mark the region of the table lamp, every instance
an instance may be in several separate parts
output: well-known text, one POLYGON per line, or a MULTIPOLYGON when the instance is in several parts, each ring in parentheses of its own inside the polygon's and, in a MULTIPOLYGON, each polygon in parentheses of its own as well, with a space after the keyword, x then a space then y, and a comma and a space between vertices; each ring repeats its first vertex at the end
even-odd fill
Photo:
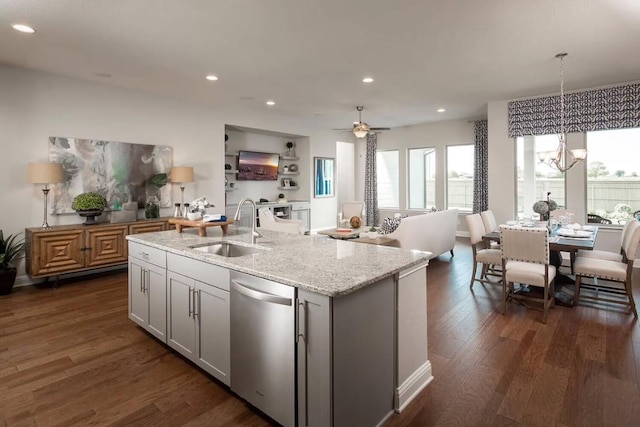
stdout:
POLYGON ((64 181, 64 173, 61 163, 45 162, 36 162, 28 164, 27 178, 29 183, 36 184, 44 184, 44 188, 42 190, 44 194, 44 219, 41 228, 46 230, 52 228, 47 221, 47 202, 49 190, 48 185, 54 183, 60 183, 64 181))
POLYGON ((181 207, 184 206, 184 190, 185 188, 184 183, 190 182, 194 181, 193 167, 183 166, 181 167, 172 167, 170 174, 170 179, 172 183, 178 183, 181 190, 181 207))

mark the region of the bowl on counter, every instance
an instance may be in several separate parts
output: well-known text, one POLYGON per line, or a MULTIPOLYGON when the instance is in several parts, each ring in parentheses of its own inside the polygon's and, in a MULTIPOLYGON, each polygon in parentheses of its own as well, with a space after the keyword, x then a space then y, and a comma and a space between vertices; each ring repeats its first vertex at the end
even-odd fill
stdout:
POLYGON ((188 219, 193 221, 198 220, 202 218, 202 214, 199 210, 198 212, 189 212, 187 213, 187 217, 188 219))

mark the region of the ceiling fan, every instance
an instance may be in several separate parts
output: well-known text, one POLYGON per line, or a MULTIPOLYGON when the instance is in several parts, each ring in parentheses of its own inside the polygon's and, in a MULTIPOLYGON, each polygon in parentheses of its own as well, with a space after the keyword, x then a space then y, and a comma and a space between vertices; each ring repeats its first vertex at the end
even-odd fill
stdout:
POLYGON ((390 130, 390 127, 371 127, 366 123, 362 121, 361 114, 365 106, 355 106, 359 114, 359 118, 358 122, 354 122, 352 129, 335 129, 338 130, 351 130, 356 137, 357 138, 365 138, 370 132, 374 132, 384 130, 390 130))

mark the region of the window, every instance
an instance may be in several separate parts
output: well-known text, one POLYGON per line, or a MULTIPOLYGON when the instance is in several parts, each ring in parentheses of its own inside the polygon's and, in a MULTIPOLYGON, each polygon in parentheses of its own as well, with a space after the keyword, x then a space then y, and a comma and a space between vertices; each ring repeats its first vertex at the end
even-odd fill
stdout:
POLYGON ((587 148, 588 152, 587 163, 587 213, 596 214, 612 221, 613 224, 624 224, 636 211, 640 210, 640 164, 640 128, 624 129, 587 132, 587 148))
POLYGON ((391 150, 389 151, 379 151, 376 153, 377 171, 378 206, 382 208, 399 208, 399 150, 391 150))
POLYGON ((550 192, 550 198, 556 202, 560 208, 566 208, 565 195, 565 174, 544 163, 540 163, 536 153, 543 151, 555 151, 558 146, 558 135, 549 135, 520 137, 516 139, 517 163, 517 212, 519 218, 528 217, 538 215, 533 212, 533 206, 535 202, 546 199, 546 194, 550 192))
POLYGON ((416 149, 409 149, 409 174, 408 178, 409 194, 409 209, 426 209, 435 206, 435 148, 418 148, 416 149))
POLYGON ((454 208, 471 212, 473 209, 473 189, 474 167, 475 147, 472 143, 471 145, 463 145, 447 146, 447 204, 449 209, 454 208))

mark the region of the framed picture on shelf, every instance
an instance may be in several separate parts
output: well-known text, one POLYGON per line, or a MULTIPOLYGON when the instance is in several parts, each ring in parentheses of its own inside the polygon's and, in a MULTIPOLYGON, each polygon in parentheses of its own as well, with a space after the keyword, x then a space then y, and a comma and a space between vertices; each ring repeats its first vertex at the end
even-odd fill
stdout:
POLYGON ((281 182, 282 182, 282 187, 288 188, 291 187, 291 180, 288 178, 283 178, 281 182))

